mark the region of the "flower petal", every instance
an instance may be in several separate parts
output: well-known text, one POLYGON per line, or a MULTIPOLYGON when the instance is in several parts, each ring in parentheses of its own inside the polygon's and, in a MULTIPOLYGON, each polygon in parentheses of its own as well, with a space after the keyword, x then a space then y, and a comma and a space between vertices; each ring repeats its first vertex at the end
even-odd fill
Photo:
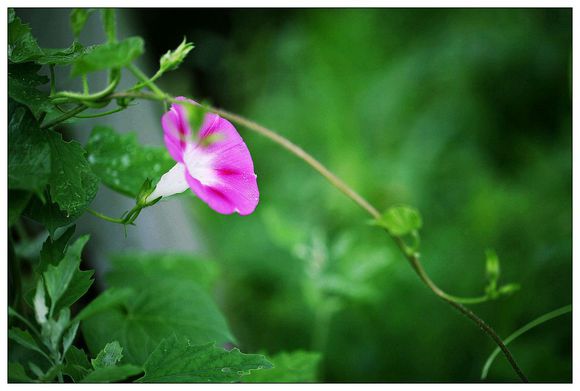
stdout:
POLYGON ((229 214, 236 212, 242 215, 251 214, 255 209, 259 200, 259 191, 250 152, 233 125, 228 121, 214 114, 207 114, 199 134, 200 142, 196 144, 190 144, 182 158, 187 168, 186 179, 195 194, 212 208, 220 213, 229 214), (207 145, 202 140, 211 140, 210 136, 216 140, 207 145))
MULTIPOLYGON (((173 159, 178 162, 183 162, 182 157, 187 145, 188 140, 191 140, 192 134, 187 118, 185 110, 180 104, 172 104, 171 109, 162 116, 162 125, 164 132, 164 140, 168 150, 173 159)), ((178 100, 187 100, 185 97, 177 97, 178 100)), ((194 101, 189 100, 190 102, 195 103, 194 101)))
POLYGON ((186 177, 186 172, 185 165, 181 163, 178 163, 161 177, 155 189, 147 198, 148 203, 161 196, 165 197, 180 193, 186 190, 189 186, 186 177))

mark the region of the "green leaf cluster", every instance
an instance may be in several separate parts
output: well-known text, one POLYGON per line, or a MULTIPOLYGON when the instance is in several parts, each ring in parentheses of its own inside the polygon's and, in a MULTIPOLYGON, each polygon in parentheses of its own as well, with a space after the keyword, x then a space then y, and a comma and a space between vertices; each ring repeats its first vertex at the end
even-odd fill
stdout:
POLYGON ((136 133, 120 134, 109 127, 97 126, 93 130, 86 146, 88 161, 92 170, 102 181, 105 185, 116 191, 131 197, 136 197, 142 185, 147 178, 156 181, 175 164, 164 147, 144 146, 138 144, 136 133))

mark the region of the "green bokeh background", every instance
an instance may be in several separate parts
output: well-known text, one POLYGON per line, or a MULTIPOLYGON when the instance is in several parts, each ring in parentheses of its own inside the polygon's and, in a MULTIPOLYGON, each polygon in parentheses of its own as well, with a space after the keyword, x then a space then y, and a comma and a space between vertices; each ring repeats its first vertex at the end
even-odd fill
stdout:
MULTIPOLYGON (((186 36, 197 45, 185 65, 159 82, 161 87, 173 93, 201 98, 267 125, 305 148, 382 210, 397 202, 417 206, 423 214, 422 259, 433 280, 452 294, 473 296, 483 292, 485 248, 495 248, 501 260, 503 283, 514 282, 523 286, 515 295, 474 308, 504 337, 539 315, 571 302, 572 199, 571 144, 571 11, 560 9, 459 9, 126 10, 136 21, 155 59, 186 36)), ((251 217, 219 216, 195 200, 190 211, 201 223, 212 257, 220 262, 224 274, 218 299, 244 351, 275 351, 319 348, 324 354, 319 379, 334 382, 477 381, 485 360, 495 345, 472 324, 426 290, 385 234, 367 224, 368 216, 302 162, 256 134, 240 129, 253 155, 261 193, 260 205, 251 217)), ((544 324, 513 343, 512 352, 532 381, 571 382, 571 315, 544 324)), ((491 369, 490 381, 518 380, 502 356, 491 369)))

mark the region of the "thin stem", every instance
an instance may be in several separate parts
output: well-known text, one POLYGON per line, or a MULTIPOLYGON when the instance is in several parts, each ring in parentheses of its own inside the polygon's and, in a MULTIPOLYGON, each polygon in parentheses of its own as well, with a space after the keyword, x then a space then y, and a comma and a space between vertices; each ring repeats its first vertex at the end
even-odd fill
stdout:
POLYGON ((55 94, 51 97, 54 104, 62 103, 66 103, 72 101, 88 102, 100 100, 104 98, 113 93, 120 80, 120 76, 121 74, 119 70, 111 71, 111 79, 108 85, 102 90, 98 92, 93 94, 79 93, 68 91, 62 91, 55 94))
POLYGON ((76 115, 75 118, 87 119, 88 118, 96 118, 110 115, 122 111, 126 109, 126 107, 121 107, 114 109, 104 112, 92 114, 82 115, 76 115))
POLYGON ((65 113, 61 116, 41 126, 41 129, 44 129, 52 127, 72 117, 74 117, 79 113, 87 109, 88 108, 85 104, 80 104, 80 105, 73 109, 65 113))
POLYGON ((137 84, 129 90, 132 91, 137 91, 141 89, 146 86, 147 86, 148 83, 152 83, 156 81, 159 77, 163 75, 163 72, 160 70, 158 70, 156 74, 146 81, 143 81, 137 84))
POLYGON ((84 95, 89 95, 89 90, 88 79, 86 74, 83 74, 82 77, 83 91, 84 95))
POLYGON ((166 97, 166 94, 159 88, 153 83, 152 79, 148 78, 141 70, 131 63, 127 68, 143 83, 152 91, 158 96, 162 98, 166 97))
MULTIPOLYGON (((429 289, 446 302, 474 322, 487 334, 491 337, 501 350, 516 373, 524 383, 529 381, 516 362, 514 357, 501 339, 492 327, 487 324, 483 319, 479 318, 476 314, 459 303, 453 300, 444 292, 435 285, 425 272, 417 256, 415 255, 406 256, 416 273, 429 289)), ((393 237, 399 247, 401 246, 399 238, 393 237)))
POLYGON ((55 67, 52 63, 49 68, 50 72, 50 96, 51 96, 55 93, 56 89, 56 84, 55 73, 54 69, 55 67))
POLYGON ((86 210, 93 215, 97 217, 106 221, 114 223, 123 224, 123 226, 126 222, 125 219, 122 219, 110 217, 89 208, 86 210))
MULTIPOLYGON (((566 314, 572 311, 572 305, 567 305, 560 308, 552 311, 541 316, 528 323, 514 332, 505 339, 504 343, 507 345, 520 336, 528 331, 541 324, 555 318, 566 314)), ((481 378, 482 380, 486 378, 490 368, 496 356, 500 353, 500 349, 496 348, 489 357, 484 366, 482 370, 481 378)))

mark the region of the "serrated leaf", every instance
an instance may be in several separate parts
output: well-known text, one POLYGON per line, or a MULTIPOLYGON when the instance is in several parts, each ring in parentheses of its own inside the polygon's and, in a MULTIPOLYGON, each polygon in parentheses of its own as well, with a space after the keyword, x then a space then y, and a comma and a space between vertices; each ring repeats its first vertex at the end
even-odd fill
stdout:
POLYGON ((29 26, 23 23, 20 18, 14 17, 9 24, 9 35, 8 52, 9 60, 13 63, 21 63, 33 61, 39 64, 43 64, 66 65, 72 63, 82 56, 91 51, 92 47, 86 48, 76 41, 72 43, 70 47, 63 49, 44 49, 40 48, 29 26))
POLYGON ((81 259, 81 254, 82 250, 89 238, 89 235, 84 235, 68 248, 63 259, 55 266, 51 265, 48 266, 46 271, 42 274, 51 302, 50 313, 54 313, 57 308, 57 304, 61 298, 67 291, 76 272, 77 274, 81 259))
POLYGON ((187 338, 174 336, 163 340, 150 356, 144 366, 145 375, 137 381, 142 382, 156 383, 211 382, 238 382, 242 376, 249 374, 251 370, 255 370, 272 367, 271 363, 262 355, 250 354, 243 354, 237 348, 230 351, 215 347, 213 343, 198 345, 192 345, 187 338))
POLYGON ((151 178, 155 182, 175 164, 165 148, 161 147, 145 146, 139 144, 135 133, 131 133, 122 135, 107 127, 94 127, 87 145, 88 160, 94 173, 102 180, 104 184, 114 190, 131 197, 136 197, 142 185, 147 178, 151 178))
POLYGON ((66 292, 57 303, 56 310, 59 310, 60 308, 69 307, 86 294, 89 289, 92 285, 94 281, 93 277, 94 273, 94 270, 88 270, 84 271, 76 270, 66 292))
POLYGON ((389 208, 384 214, 377 219, 376 224, 377 224, 385 228, 394 236, 404 236, 419 230, 422 225, 422 221, 421 216, 418 210, 412 207, 406 206, 397 206, 389 208))
POLYGON ((75 226, 74 225, 70 227, 57 238, 49 236, 45 241, 40 252, 40 261, 36 272, 43 273, 48 265, 55 265, 59 263, 64 256, 67 245, 75 230, 75 226))
POLYGON ((8 26, 8 56, 9 60, 16 63, 28 61, 37 56, 42 55, 42 51, 32 33, 28 24, 22 23, 21 19, 13 15, 11 21, 8 26))
POLYGON ((48 139, 50 147, 52 159, 52 167, 49 181, 51 198, 67 216, 74 215, 82 211, 88 206, 95 196, 98 189, 98 176, 94 175, 85 157, 85 152, 80 144, 75 141, 65 142, 62 138, 62 134, 52 131, 48 131, 48 139))
POLYGON ((135 295, 135 292, 129 288, 110 288, 102 293, 79 312, 75 318, 76 321, 81 321, 107 309, 121 305, 131 297, 135 295))
POLYGON ((72 323, 66 332, 63 336, 63 349, 62 351, 64 355, 68 351, 72 344, 76 335, 78 328, 80 324, 78 321, 72 323))
POLYGON ((131 37, 119 42, 111 42, 101 45, 95 46, 92 51, 83 55, 74 62, 71 72, 73 76, 77 76, 101 70, 119 68, 129 65, 134 60, 144 53, 144 41, 139 37, 131 37))
POLYGON ((19 190, 8 190, 8 227, 10 228, 20 217, 22 213, 25 209, 32 196, 31 192, 19 190))
POLYGON ((63 369, 63 373, 70 377, 75 383, 79 382, 91 371, 91 367, 86 354, 83 350, 78 348, 73 345, 68 350, 65 355, 65 366, 63 369))
POLYGON ((142 279, 137 271, 130 280, 124 281, 121 287, 131 287, 135 289, 136 295, 124 300, 121 306, 113 307, 86 318, 81 325, 83 335, 91 352, 96 355, 110 340, 117 340, 125 348, 123 362, 141 365, 162 339, 173 333, 185 336, 196 343, 202 343, 209 340, 225 343, 234 340, 222 315, 213 301, 204 290, 193 281, 188 281, 183 279, 157 278, 157 280, 142 279), (133 330, 129 334, 124 330, 133 330))
POLYGON ((81 381, 81 383, 109 383, 118 382, 137 375, 143 372, 143 369, 141 367, 129 364, 124 365, 111 367, 99 368, 87 374, 81 381))
POLYGON ((320 353, 314 352, 297 351, 289 353, 283 352, 268 358, 275 367, 254 372, 242 379, 242 382, 247 383, 306 383, 318 381, 317 372, 319 363, 322 357, 320 353))
POLYGON ((41 131, 36 120, 28 108, 10 99, 9 100, 8 148, 8 183, 9 189, 15 189, 35 191, 41 190, 47 183, 50 177, 51 169, 51 161, 50 146, 45 133, 41 131))
POLYGON ((8 69, 8 92, 10 97, 21 104, 28 106, 37 119, 42 112, 54 111, 54 109, 47 92, 41 91, 37 88, 44 84, 48 83, 49 79, 46 76, 37 74, 42 66, 32 63, 24 63, 22 64, 9 64, 8 69))
POLYGON ((8 362, 8 383, 25 383, 32 382, 32 379, 29 377, 24 368, 20 363, 14 362, 8 362))
POLYGON ((34 59, 35 63, 46 65, 68 65, 73 63, 82 56, 92 51, 96 47, 94 46, 85 47, 77 41, 74 41, 68 48, 58 49, 47 48, 43 49, 43 55, 34 59))
POLYGON ((51 382, 61 373, 64 366, 65 365, 58 365, 52 366, 52 367, 48 369, 46 373, 41 376, 38 380, 43 383, 51 382))
POLYGON ((105 345, 102 351, 98 354, 96 358, 91 360, 92 365, 94 369, 117 366, 115 365, 122 359, 123 355, 122 353, 123 349, 118 341, 114 341, 105 345))
POLYGON ((43 342, 48 346, 54 351, 60 351, 60 341, 69 323, 70 319, 70 310, 67 308, 63 308, 59 313, 57 318, 50 317, 42 326, 42 330, 41 333, 43 338, 43 342))
POLYGON ((71 11, 70 18, 71 27, 73 34, 77 39, 81 32, 83 30, 90 15, 93 11, 92 9, 80 8, 76 8, 71 11))
POLYGON ((38 352, 44 355, 43 351, 37 344, 37 343, 28 331, 15 327, 8 329, 8 337, 22 346, 30 350, 38 352))

